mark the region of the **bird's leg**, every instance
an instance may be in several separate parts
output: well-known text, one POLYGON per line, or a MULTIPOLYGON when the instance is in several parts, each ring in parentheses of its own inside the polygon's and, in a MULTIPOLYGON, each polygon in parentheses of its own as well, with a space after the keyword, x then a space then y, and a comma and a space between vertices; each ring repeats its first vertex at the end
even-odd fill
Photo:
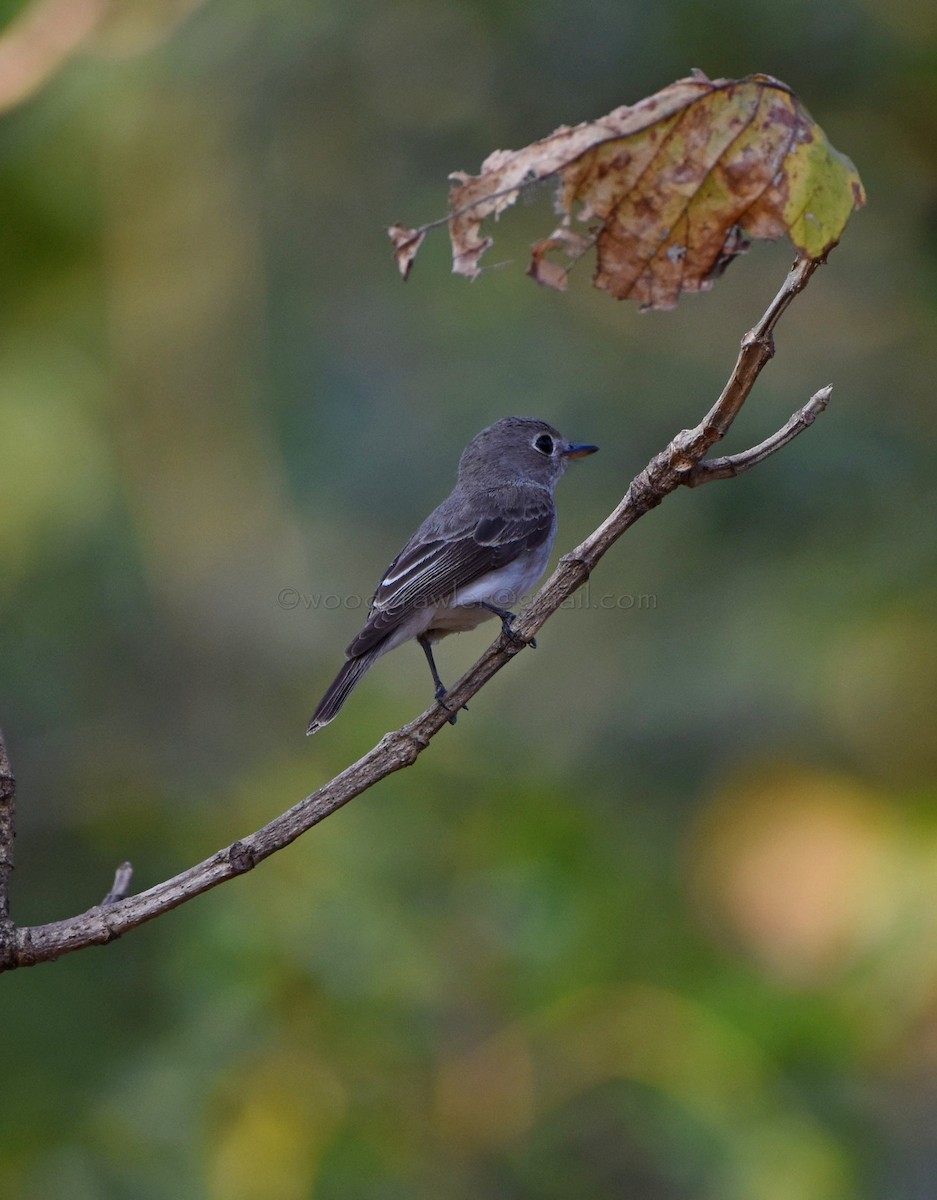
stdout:
MULTIPOLYGON (((505 609, 484 601, 478 601, 479 606, 499 617, 502 623, 502 631, 505 636, 515 643, 524 644, 522 640, 513 629, 513 623, 517 618, 515 614, 505 609)), ((531 638, 527 644, 533 649, 537 648, 536 638, 531 638)))
POLYGON ((446 708, 442 701, 446 694, 447 690, 445 686, 442 682, 437 669, 432 651, 431 644, 425 634, 420 634, 417 639, 423 650, 425 655, 431 672, 435 687, 435 699, 446 708))
MULTIPOLYGON (((424 652, 432 675, 435 687, 435 699, 445 711, 451 712, 444 699, 448 691, 441 680, 435 663, 430 640, 425 634, 420 634, 417 639, 424 652)), ((456 724, 456 714, 452 713, 449 718, 449 724, 456 724)), ((466 712, 468 706, 464 705, 466 712)))

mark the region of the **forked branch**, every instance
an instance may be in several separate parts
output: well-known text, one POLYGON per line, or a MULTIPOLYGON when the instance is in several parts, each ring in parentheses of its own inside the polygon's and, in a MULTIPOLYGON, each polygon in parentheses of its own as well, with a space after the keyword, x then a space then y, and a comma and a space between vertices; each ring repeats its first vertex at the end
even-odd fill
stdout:
POLYGON ((620 504, 588 538, 560 560, 557 568, 515 624, 513 639, 502 635, 448 693, 446 710, 437 704, 410 723, 382 738, 379 744, 329 782, 260 829, 240 839, 199 864, 143 892, 127 896, 131 878, 130 864, 123 864, 104 903, 70 919, 33 927, 15 928, 6 918, 6 889, 12 864, 13 804, 12 778, 0 738, 0 971, 48 961, 90 945, 106 943, 231 878, 248 871, 389 774, 413 764, 435 735, 448 725, 449 712, 465 704, 536 635, 548 618, 584 583, 604 554, 635 522, 677 488, 733 477, 774 454, 810 425, 829 400, 830 388, 823 388, 778 432, 747 452, 709 461, 704 456, 728 431, 760 373, 773 354, 773 331, 782 313, 807 282, 819 263, 803 258, 795 263, 784 285, 756 326, 745 336, 735 368, 719 400, 696 428, 682 431, 634 478, 620 504))

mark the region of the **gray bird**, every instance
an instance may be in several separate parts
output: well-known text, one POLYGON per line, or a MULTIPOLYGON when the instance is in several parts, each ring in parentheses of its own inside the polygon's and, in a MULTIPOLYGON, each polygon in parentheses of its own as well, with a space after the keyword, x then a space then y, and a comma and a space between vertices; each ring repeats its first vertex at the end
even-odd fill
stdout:
POLYGON ((348 659, 316 709, 306 733, 314 734, 336 716, 354 687, 380 656, 414 638, 421 644, 432 674, 436 700, 445 707, 446 688, 439 678, 431 645, 448 634, 469 630, 493 616, 500 617, 505 634, 511 636, 512 607, 544 574, 554 542, 557 522, 553 492, 570 459, 593 454, 598 446, 568 443, 552 426, 535 418, 507 417, 482 430, 462 452, 455 489, 427 518, 389 566, 376 590, 365 626, 347 648, 348 659))

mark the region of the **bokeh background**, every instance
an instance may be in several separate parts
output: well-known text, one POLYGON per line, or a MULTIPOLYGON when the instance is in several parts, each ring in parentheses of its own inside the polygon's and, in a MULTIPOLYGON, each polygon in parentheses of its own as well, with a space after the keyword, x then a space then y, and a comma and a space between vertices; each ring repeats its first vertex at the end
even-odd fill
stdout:
MULTIPOLYGON (((478 429, 506 413, 538 415, 603 448, 563 480, 558 551, 571 547, 611 510, 635 471, 718 395, 743 335, 783 280, 791 250, 759 244, 707 295, 651 315, 592 291, 586 267, 563 297, 524 278, 526 245, 549 227, 549 195, 508 215, 476 284, 450 276, 445 233, 429 240, 406 287, 397 278, 383 226, 443 215, 447 172, 649 94, 698 66, 714 77, 766 71, 788 81, 864 177, 870 203, 780 327, 777 350, 727 448, 758 442, 824 383, 835 385, 830 411, 789 449, 743 479, 673 496, 615 547, 582 593, 421 758, 252 873, 113 943, 0 980, 0 1194, 20 1200, 461 1200, 606 1200, 916 1200, 937 1195, 937 522, 935 516, 937 237, 937 8, 920 0, 836 3, 660 0, 227 0, 4 0, 0 51, 0 235, 0 717, 20 784, 14 916, 21 925, 61 918, 97 902, 125 857, 143 889, 268 821, 426 706, 431 688, 417 647, 380 662, 338 721, 310 743, 304 724, 342 657, 381 569, 451 484, 460 448, 478 429)), ((440 648, 443 677, 454 680, 497 632, 492 625, 440 648)))

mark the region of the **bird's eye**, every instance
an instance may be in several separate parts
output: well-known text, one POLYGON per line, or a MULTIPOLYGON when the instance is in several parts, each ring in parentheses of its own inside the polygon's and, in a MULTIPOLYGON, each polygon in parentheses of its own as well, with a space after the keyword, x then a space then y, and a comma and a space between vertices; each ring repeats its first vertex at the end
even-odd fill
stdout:
POLYGON ((535 448, 544 455, 549 456, 554 452, 554 440, 548 435, 544 434, 537 437, 533 443, 535 448))

